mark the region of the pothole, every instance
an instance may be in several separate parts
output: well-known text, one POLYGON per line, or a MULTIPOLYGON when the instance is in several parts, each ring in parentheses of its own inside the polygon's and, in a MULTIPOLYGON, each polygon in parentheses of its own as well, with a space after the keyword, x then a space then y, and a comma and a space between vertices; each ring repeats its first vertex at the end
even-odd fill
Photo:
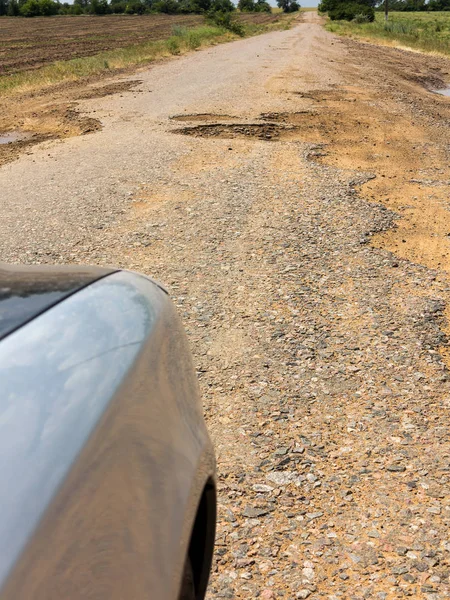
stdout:
POLYGON ((270 112, 262 113, 258 118, 259 122, 251 122, 247 123, 239 122, 225 123, 226 119, 235 121, 236 118, 211 114, 179 115, 172 117, 173 120, 184 121, 202 121, 198 125, 184 127, 171 132, 198 137, 213 137, 226 139, 243 138, 250 138, 268 141, 296 141, 318 143, 326 143, 330 136, 343 129, 351 132, 354 128, 364 126, 360 119, 343 119, 333 113, 331 120, 329 114, 323 111, 309 110, 302 110, 295 112, 270 112))
POLYGON ((208 123, 213 122, 217 123, 219 121, 223 122, 232 121, 237 118, 229 115, 220 115, 208 113, 202 114, 191 114, 175 115, 169 118, 174 121, 191 122, 197 122, 208 123))
POLYGON ((28 132, 14 131, 9 131, 11 132, 0 133, 0 145, 12 144, 30 139, 32 136, 32 134, 28 132))
POLYGON ((303 111, 293 112, 280 112, 282 113, 272 112, 262 113, 260 117, 261 119, 266 120, 279 122, 286 123, 292 125, 304 125, 308 120, 315 116, 316 113, 307 110, 303 111))
POLYGON ((98 119, 81 115, 75 108, 70 108, 65 111, 64 117, 64 122, 67 127, 72 128, 70 127, 76 128, 78 133, 82 135, 98 131, 102 129, 102 124, 98 119))
POLYGON ((197 137, 213 137, 226 139, 245 138, 255 138, 265 140, 277 140, 289 137, 296 133, 298 129, 297 127, 281 124, 274 123, 242 124, 216 124, 210 124, 200 125, 193 127, 188 127, 176 130, 175 133, 197 137))
POLYGON ((62 105, 57 107, 53 106, 27 119, 27 128, 34 131, 25 131, 17 129, 0 133, 0 166, 18 158, 21 153, 29 151, 32 146, 51 139, 64 138, 76 135, 83 135, 101 130, 102 125, 99 120, 91 117, 80 115, 75 108, 76 104, 74 102, 72 106, 62 105))
POLYGON ((448 97, 450 97, 450 85, 449 87, 438 89, 433 90, 434 93, 442 95, 448 97))

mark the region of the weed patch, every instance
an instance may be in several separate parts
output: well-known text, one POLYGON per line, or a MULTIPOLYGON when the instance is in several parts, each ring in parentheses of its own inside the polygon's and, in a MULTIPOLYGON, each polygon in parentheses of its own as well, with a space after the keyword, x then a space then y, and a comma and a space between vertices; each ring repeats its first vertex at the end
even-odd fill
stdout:
POLYGON ((358 18, 351 22, 341 21, 329 22, 325 25, 326 29, 337 34, 352 37, 359 39, 377 40, 394 43, 426 52, 436 52, 450 56, 450 12, 416 12, 412 13, 402 12, 392 12, 387 23, 384 19, 384 14, 377 12, 375 21, 371 23, 363 22, 358 18))

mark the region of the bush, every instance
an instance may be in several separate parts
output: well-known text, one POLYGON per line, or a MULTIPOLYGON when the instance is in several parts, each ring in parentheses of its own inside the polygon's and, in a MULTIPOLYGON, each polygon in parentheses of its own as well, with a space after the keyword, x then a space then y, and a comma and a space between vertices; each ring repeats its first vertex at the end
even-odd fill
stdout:
POLYGON ((39 0, 27 0, 27 2, 20 7, 20 14, 25 17, 34 17, 40 15, 40 5, 39 0))
POLYGON ((232 12, 236 10, 236 7, 231 0, 213 0, 211 7, 212 12, 232 12))
POLYGON ((116 1, 111 3, 110 5, 110 9, 113 14, 118 14, 125 13, 127 6, 127 4, 125 0, 120 0, 122 1, 116 1))
POLYGON ((168 50, 171 54, 175 55, 180 53, 180 43, 178 38, 173 36, 168 39, 167 38, 166 45, 168 50))
POLYGON ((110 12, 110 8, 107 0, 91 0, 89 11, 92 14, 100 15, 104 14, 108 14, 110 12))
POLYGON ((237 35, 242 36, 244 35, 244 29, 242 25, 234 19, 229 11, 225 12, 219 11, 209 12, 209 17, 213 22, 217 26, 227 30, 237 35))
POLYGON ((328 14, 331 20, 342 20, 353 21, 356 17, 360 18, 364 17, 368 20, 365 22, 373 22, 375 18, 375 13, 373 8, 369 6, 348 2, 350 3, 340 4, 328 12, 328 14))
POLYGON ((269 3, 264 0, 258 0, 255 4, 255 11, 258 12, 264 12, 271 13, 271 7, 269 3))
POLYGON ((184 37, 187 35, 188 31, 188 29, 186 27, 178 25, 176 25, 172 27, 172 35, 178 37, 184 37))
POLYGON ((201 46, 201 41, 200 37, 198 33, 194 31, 188 31, 187 35, 186 36, 186 41, 188 48, 193 49, 195 49, 201 46))
POLYGON ((56 15, 59 11, 59 4, 51 0, 27 0, 20 8, 20 13, 19 14, 25 17, 46 16, 56 15))
POLYGON ((52 0, 39 0, 40 8, 40 14, 43 16, 49 16, 58 14, 59 8, 59 7, 58 3, 57 3, 52 0))
POLYGON ((176 14, 179 10, 179 6, 176 0, 160 0, 152 5, 152 10, 156 12, 164 13, 169 14, 176 14))
POLYGON ((255 10, 255 4, 253 0, 239 0, 237 7, 242 12, 254 12, 255 10))
MULTIPOLYGON (((126 15, 127 14, 144 14, 146 8, 144 4, 138 0, 134 0, 132 1, 127 3, 124 11, 126 15)), ((113 9, 113 6, 111 6, 111 9, 113 9)))
POLYGON ((271 12, 271 6, 267 1, 263 0, 258 0, 255 2, 252 0, 239 0, 238 5, 238 9, 242 12, 271 12))
POLYGON ((367 23, 371 21, 370 20, 368 16, 363 14, 357 14, 352 21, 353 22, 359 24, 367 23))

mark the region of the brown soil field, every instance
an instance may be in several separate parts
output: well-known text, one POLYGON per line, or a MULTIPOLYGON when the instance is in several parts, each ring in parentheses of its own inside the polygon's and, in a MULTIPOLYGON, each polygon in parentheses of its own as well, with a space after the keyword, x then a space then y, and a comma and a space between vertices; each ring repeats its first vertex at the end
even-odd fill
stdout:
MULTIPOLYGON (((204 17, 200 15, 168 15, 156 14, 139 16, 116 15, 96 16, 62 16, 27 19, 13 18, 2 18, 0 22, 1 39, 0 44, 0 76, 38 68, 51 62, 91 56, 106 50, 120 48, 139 43, 164 39, 170 36, 174 26, 194 27, 204 23, 204 17)), ((278 20, 280 15, 272 14, 244 14, 238 16, 239 20, 248 23, 263 24, 278 20)))
MULTIPOLYGON (((268 13, 236 13, 237 18, 242 22, 246 23, 261 24, 266 24, 274 22, 278 20, 282 16, 287 16, 280 12, 279 12, 270 14, 268 13)), ((294 13, 294 14, 298 15, 301 13, 294 13)))

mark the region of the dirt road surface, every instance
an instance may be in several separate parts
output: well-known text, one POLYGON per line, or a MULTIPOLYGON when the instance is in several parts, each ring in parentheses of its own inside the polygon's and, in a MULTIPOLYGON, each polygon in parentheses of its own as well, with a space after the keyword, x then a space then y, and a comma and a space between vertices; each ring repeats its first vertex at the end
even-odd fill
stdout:
POLYGON ((450 478, 449 379, 447 366, 446 305, 449 294, 449 100, 427 91, 448 81, 450 63, 440 58, 341 40, 323 31, 316 14, 308 13, 297 27, 196 52, 139 73, 135 91, 82 101, 79 108, 87 117, 101 120, 102 131, 61 141, 46 142, 0 169, 1 260, 50 263, 66 262, 108 264, 144 271, 167 283, 187 327, 198 370, 208 424, 216 446, 219 478, 219 517, 216 555, 208 599, 236 598, 340 600, 443 599, 450 597, 450 478))

